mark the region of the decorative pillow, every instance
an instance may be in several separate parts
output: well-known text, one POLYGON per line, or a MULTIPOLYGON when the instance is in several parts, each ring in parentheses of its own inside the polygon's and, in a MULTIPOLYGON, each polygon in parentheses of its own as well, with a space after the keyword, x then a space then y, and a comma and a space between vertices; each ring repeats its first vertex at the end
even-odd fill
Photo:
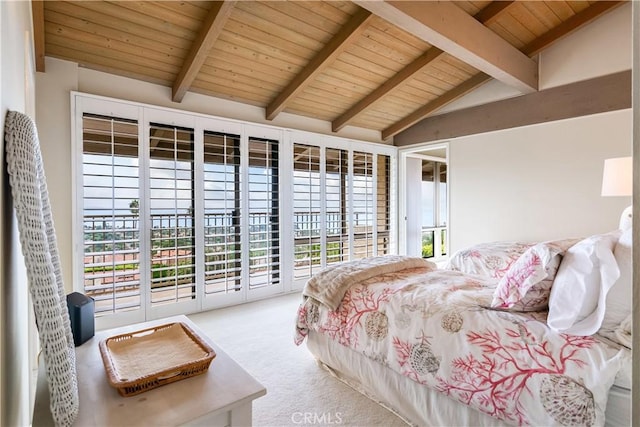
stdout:
POLYGON ((502 278, 509 269, 512 264, 533 244, 529 243, 515 242, 492 242, 475 245, 457 252, 449 260, 445 268, 447 269, 460 271, 469 274, 475 274, 498 279, 502 278))
POLYGON ((536 244, 523 253, 502 278, 496 288, 491 306, 495 308, 509 309, 517 311, 538 311, 545 310, 548 306, 549 296, 551 288, 563 255, 567 249, 577 243, 580 239, 564 239, 566 240, 550 241, 536 244))
POLYGON ((609 291, 606 298, 606 309, 602 325, 601 331, 612 332, 620 326, 621 322, 631 314, 632 306, 632 230, 628 229, 622 233, 614 249, 614 256, 621 274, 609 291))
POLYGON ((546 322, 553 331, 578 335, 592 335, 599 330, 603 320, 606 306, 606 296, 620 274, 613 252, 621 232, 617 230, 610 233, 591 236, 581 241, 568 249, 563 258, 552 286, 549 301, 549 313, 546 322))
POLYGON ((614 333, 617 342, 629 348, 632 348, 632 314, 630 314, 615 328, 614 333))

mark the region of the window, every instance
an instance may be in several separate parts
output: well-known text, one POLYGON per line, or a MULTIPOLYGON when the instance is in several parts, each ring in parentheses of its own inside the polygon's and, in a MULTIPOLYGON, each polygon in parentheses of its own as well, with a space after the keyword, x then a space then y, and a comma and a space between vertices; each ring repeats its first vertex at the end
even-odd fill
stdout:
POLYGON ((376 145, 311 134, 212 118, 132 103, 76 94, 74 124, 80 179, 73 180, 78 201, 76 238, 84 249, 75 266, 76 289, 96 299, 97 327, 106 327, 206 309, 259 298, 297 288, 320 269, 331 264, 394 251, 392 196, 394 147, 376 145))
POLYGON ((84 250, 83 257, 83 273, 84 291, 95 299, 95 310, 98 314, 137 309, 141 307, 140 269, 139 200, 138 125, 136 121, 84 114, 82 118, 82 213, 84 250))
MULTIPOLYGON (((321 194, 320 151, 319 147, 302 144, 294 144, 293 149, 294 160, 293 165, 293 220, 294 242, 294 280, 309 277, 321 267, 321 194)), ((334 214, 327 205, 327 222, 334 214)))
POLYGON ((294 259, 294 279, 301 283, 324 266, 345 261, 390 253, 390 156, 361 151, 353 151, 300 143, 293 143, 293 163, 294 259), (352 168, 350 173, 350 156, 352 168))
POLYGON ((149 152, 149 208, 150 238, 151 306, 165 304, 195 298, 196 293, 195 284, 196 279, 194 209, 194 130, 152 123, 150 127, 149 152))
POLYGON ((280 261, 279 226, 280 222, 279 207, 279 200, 278 141, 249 137, 249 169, 248 176, 249 194, 248 198, 249 218, 249 288, 257 288, 280 283, 280 261))
POLYGON ((219 293, 237 292, 241 290, 242 261, 241 256, 241 207, 240 136, 228 134, 205 131, 204 136, 204 235, 205 260, 204 264, 205 274, 205 296, 212 296, 219 293))
POLYGON ((325 252, 327 265, 335 263, 345 262, 349 260, 349 231, 347 205, 348 150, 326 148, 325 185, 326 215, 325 223, 327 240, 325 252))
POLYGON ((422 159, 422 202, 423 206, 422 215, 422 256, 426 258, 438 258, 446 255, 447 229, 447 167, 446 163, 439 161, 422 159))

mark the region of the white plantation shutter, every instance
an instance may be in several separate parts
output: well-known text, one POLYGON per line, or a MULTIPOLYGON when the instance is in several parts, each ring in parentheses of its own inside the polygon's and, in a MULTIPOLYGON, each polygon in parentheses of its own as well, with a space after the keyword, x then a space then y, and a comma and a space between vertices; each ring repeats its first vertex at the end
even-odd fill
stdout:
POLYGON ((293 221, 294 243, 294 280, 310 277, 315 271, 321 268, 321 196, 320 147, 296 143, 293 147, 293 221))
POLYGON ((280 225, 279 210, 279 141, 261 138, 249 137, 248 164, 248 199, 249 283, 249 289, 275 285, 280 283, 280 260, 279 229, 280 225))
POLYGON ((325 222, 326 228, 326 265, 347 261, 349 260, 349 230, 347 208, 348 158, 348 151, 339 149, 327 148, 326 153, 325 175, 326 203, 326 218, 325 222))
POLYGON ((136 121, 88 114, 82 116, 82 210, 84 241, 83 263, 84 293, 94 298, 96 315, 100 315, 138 309, 141 304, 140 272, 139 207, 138 125, 136 121))
POLYGON ((149 187, 151 263, 151 306, 166 304, 195 298, 195 279, 196 275, 194 213, 194 130, 159 124, 151 124, 149 143, 149 187))
POLYGON ((242 266, 241 259, 241 209, 240 136, 206 131, 204 135, 204 201, 205 295, 210 296, 221 293, 236 292, 241 289, 242 266))
POLYGON ((390 156, 378 154, 377 157, 376 195, 377 199, 376 207, 377 247, 377 255, 385 255, 390 253, 390 231, 391 227, 390 210, 390 195, 391 173, 390 156))
POLYGON ((373 174, 373 154, 362 152, 354 152, 353 159, 353 169, 352 180, 353 184, 352 195, 352 216, 353 220, 352 224, 353 240, 353 259, 359 259, 369 257, 374 255, 374 241, 373 237, 374 225, 374 192, 375 188, 373 174))

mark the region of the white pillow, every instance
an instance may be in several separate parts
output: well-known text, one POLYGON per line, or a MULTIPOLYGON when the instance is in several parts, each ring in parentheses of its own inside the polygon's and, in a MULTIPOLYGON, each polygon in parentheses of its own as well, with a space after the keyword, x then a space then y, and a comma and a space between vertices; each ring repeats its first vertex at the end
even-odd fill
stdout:
POLYGON ((618 328, 622 321, 629 316, 632 310, 632 229, 627 229, 620 237, 614 249, 614 255, 620 272, 620 276, 609 291, 606 300, 606 310, 602 324, 603 331, 611 332, 618 328))
POLYGON ((599 330, 603 320, 606 306, 606 296, 620 274, 613 252, 621 232, 617 230, 609 233, 591 236, 579 242, 567 250, 562 260, 551 289, 547 322, 548 326, 554 331, 578 335, 592 335, 599 330))

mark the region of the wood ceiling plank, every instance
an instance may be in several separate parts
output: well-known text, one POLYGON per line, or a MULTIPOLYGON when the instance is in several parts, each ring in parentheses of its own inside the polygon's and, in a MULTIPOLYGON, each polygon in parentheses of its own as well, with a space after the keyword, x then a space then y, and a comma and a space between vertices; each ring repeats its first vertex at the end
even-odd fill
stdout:
POLYGON ((509 14, 512 18, 518 22, 518 24, 526 29, 531 38, 526 42, 530 42, 533 39, 540 36, 550 30, 550 27, 540 20, 522 3, 516 3, 516 6, 510 9, 509 14))
POLYGON ((289 35, 287 37, 295 42, 297 38, 307 38, 320 43, 324 44, 331 38, 332 34, 330 31, 318 28, 308 25, 304 20, 304 16, 294 18, 278 10, 276 5, 281 2, 243 1, 238 2, 238 9, 259 18, 263 23, 261 27, 266 30, 279 31, 277 30, 287 31, 289 35))
POLYGON ((121 31, 81 19, 77 18, 51 10, 47 10, 46 15, 46 19, 48 23, 57 24, 63 27, 85 32, 100 37, 124 43, 150 51, 156 52, 165 55, 172 56, 183 59, 187 54, 189 50, 172 46, 164 43, 160 43, 156 40, 121 31))
POLYGON ((146 68, 136 64, 132 64, 91 52, 81 51, 47 42, 47 55, 54 57, 79 63, 82 67, 105 72, 112 74, 131 78, 152 83, 168 86, 173 79, 175 74, 151 68, 146 68))
MULTIPOLYGON (((397 51, 402 56, 411 57, 410 61, 404 61, 405 65, 407 64, 427 50, 429 46, 427 43, 422 42, 419 47, 414 46, 406 41, 407 37, 399 38, 394 37, 374 26, 370 25, 363 34, 363 37, 357 42, 359 43, 365 39, 371 40, 376 45, 385 47, 387 49, 397 51)), ((392 55, 385 55, 391 58, 399 54, 394 54, 392 55)))
POLYGON ((361 9, 348 22, 323 48, 307 65, 300 74, 298 74, 285 90, 278 95, 266 108, 266 116, 267 120, 273 120, 286 106, 289 101, 308 84, 309 80, 318 74, 344 51, 352 40, 359 36, 372 16, 368 11, 361 9))
POLYGON ((547 5, 544 1, 534 1, 530 2, 523 2, 522 6, 526 8, 542 23, 549 29, 553 28, 561 23, 560 19, 559 19, 547 5))
POLYGON ((561 21, 565 21, 575 14, 571 8, 566 1, 547 1, 545 2, 554 13, 561 21))
POLYGON ((475 89, 486 82, 492 77, 483 73, 478 74, 460 85, 442 95, 435 100, 425 105, 406 117, 383 130, 381 134, 383 141, 391 137, 424 119, 428 114, 457 99, 475 89))
POLYGON ((302 67, 259 52, 226 42, 222 38, 219 39, 214 48, 243 59, 253 61, 253 67, 260 66, 267 66, 288 73, 298 74, 302 68, 302 67))
POLYGON ((299 6, 304 8, 317 15, 322 16, 332 21, 344 25, 348 21, 349 17, 355 13, 358 8, 358 6, 348 1, 335 1, 332 0, 328 1, 308 1, 298 2, 299 6))
POLYGON ((204 76, 214 76, 219 73, 225 74, 230 73, 246 81, 252 81, 257 85, 263 84, 263 83, 274 87, 274 90, 280 90, 284 87, 282 78, 276 75, 260 73, 259 77, 256 79, 256 73, 249 69, 238 67, 232 64, 217 58, 215 61, 205 62, 201 68, 198 78, 204 78, 204 76))
POLYGON ((529 93, 537 90, 538 85, 537 64, 472 17, 452 3, 442 2, 362 1, 358 0, 356 3, 376 14, 408 30, 437 47, 463 60, 478 69, 511 86, 515 87, 524 93, 529 93))
POLYGON ((183 58, 149 49, 145 47, 133 45, 133 44, 83 31, 68 27, 48 20, 45 24, 45 33, 54 35, 83 43, 84 49, 89 49, 93 46, 99 47, 108 52, 114 52, 110 56, 114 57, 120 53, 123 53, 137 56, 143 59, 148 59, 157 64, 166 64, 179 68, 183 62, 183 58))
POLYGON ((31 2, 32 10, 33 32, 35 59, 36 72, 45 72, 45 26, 44 5, 44 1, 40 0, 34 0, 31 2))
POLYGON ((176 25, 172 25, 160 19, 124 7, 125 2, 88 1, 75 2, 80 6, 98 13, 99 17, 96 22, 102 22, 103 19, 106 22, 121 21, 129 24, 129 27, 134 26, 140 26, 152 30, 156 34, 164 33, 172 36, 186 39, 190 41, 194 40, 197 35, 196 31, 176 25))
POLYGON ((202 20, 198 20, 185 15, 163 7, 161 5, 165 1, 120 1, 117 5, 133 12, 138 13, 163 22, 165 27, 178 27, 193 31, 194 28, 198 28, 199 24, 202 20))
MULTIPOLYGON (((522 15, 520 14, 512 13, 516 10, 509 10, 511 11, 500 20, 500 25, 506 29, 518 39, 519 43, 515 46, 519 48, 528 42, 536 38, 536 35, 529 26, 523 24, 522 15)), ((518 7, 514 7, 513 9, 520 9, 519 4, 518 7)), ((544 29, 540 34, 545 33, 544 29)))
POLYGON ((267 44, 241 34, 229 31, 225 28, 225 31, 220 35, 219 40, 222 41, 227 42, 235 46, 244 48, 254 52, 280 60, 297 66, 301 68, 308 62, 308 59, 303 56, 297 55, 277 44, 267 44))
POLYGON ((238 92, 238 96, 232 96, 226 93, 217 91, 218 87, 217 85, 213 85, 195 80, 190 91, 196 93, 212 97, 229 100, 259 107, 269 101, 266 99, 254 100, 255 94, 248 92, 238 92))
POLYGON ((179 48, 188 50, 192 40, 187 39, 164 32, 159 32, 148 27, 127 21, 121 18, 112 16, 101 11, 87 8, 87 6, 95 7, 97 2, 73 2, 45 1, 45 19, 51 10, 77 19, 83 20, 95 26, 103 27, 118 31, 126 38, 129 34, 156 41, 158 43, 179 48))
MULTIPOLYGON (((436 47, 431 47, 407 66, 368 95, 337 118, 332 121, 332 131, 337 132, 343 128, 356 117, 403 84, 416 76, 425 67, 445 54, 442 50, 436 47)), ((513 1, 494 2, 480 12, 481 15, 474 17, 484 24, 489 23, 503 14, 505 10, 510 7, 513 1)))
POLYGON ((211 9, 204 21, 189 53, 185 61, 172 86, 172 98, 173 102, 181 102, 183 99, 191 84, 195 79, 200 69, 221 32, 236 3, 235 1, 229 0, 212 2, 211 9))
POLYGON ((376 29, 381 33, 400 41, 402 43, 411 46, 421 52, 425 51, 432 46, 427 42, 412 34, 400 28, 381 18, 376 16, 371 22, 370 26, 376 29))
POLYGON ((225 34, 233 33, 234 37, 244 38, 253 43, 262 43, 268 46, 276 47, 281 50, 295 56, 308 59, 312 58, 316 50, 303 46, 288 39, 284 39, 266 31, 247 25, 243 22, 237 21, 232 14, 225 28, 225 34))
POLYGON ((631 104, 631 70, 553 88, 534 93, 431 117, 422 121, 419 125, 404 132, 396 138, 396 145, 401 146, 418 142, 424 142, 487 132, 553 121, 630 108, 631 104))
POLYGON ((257 80, 249 76, 244 75, 231 70, 215 67, 203 66, 203 71, 196 76, 198 80, 206 81, 211 83, 223 80, 227 81, 227 88, 232 89, 239 86, 252 87, 257 90, 273 92, 278 90, 282 87, 277 83, 270 82, 265 79, 257 80))
POLYGON ((363 69, 369 69, 375 73, 380 75, 383 80, 391 77, 402 68, 402 63, 396 63, 378 52, 365 48, 358 43, 353 43, 341 57, 346 62, 352 63, 363 69))
POLYGON ((532 56, 538 53, 552 44, 572 33, 583 26, 606 13, 622 5, 626 1, 602 1, 593 4, 587 8, 571 17, 562 23, 530 43, 522 49, 525 54, 532 56))
POLYGON ((346 51, 337 59, 330 69, 324 71, 327 73, 337 70, 343 71, 351 74, 347 78, 351 80, 365 80, 367 85, 372 82, 374 85, 372 89, 378 86, 391 77, 396 73, 396 71, 385 67, 380 67, 367 61, 362 59, 360 56, 353 54, 349 51, 346 51))
POLYGON ((214 47, 209 58, 205 61, 205 65, 213 67, 217 66, 224 67, 230 67, 230 69, 239 70, 248 75, 251 75, 259 79, 264 78, 269 81, 276 79, 279 81, 283 88, 289 80, 295 76, 295 73, 279 68, 273 67, 269 64, 261 64, 243 57, 229 53, 214 47))
POLYGON ((412 52, 410 53, 398 46, 398 44, 382 43, 375 39, 367 32, 360 38, 349 48, 349 52, 359 56, 372 62, 380 65, 384 64, 384 68, 394 69, 398 70, 405 66, 414 60, 422 52, 412 52), (356 52, 359 50, 360 54, 356 52))
POLYGON ((197 80, 199 83, 200 87, 206 86, 214 86, 217 93, 224 93, 230 96, 236 96, 240 93, 247 94, 252 94, 246 99, 259 100, 263 100, 272 94, 272 89, 268 88, 263 85, 257 85, 253 82, 247 82, 234 76, 219 74, 213 76, 209 75, 205 76, 198 76, 197 80), (224 90, 229 88, 233 90, 224 90))
POLYGON ((197 2, 191 1, 158 1, 155 6, 167 9, 174 13, 180 14, 196 20, 202 22, 205 18, 209 10, 210 5, 208 1, 197 2))
MULTIPOLYGON (((146 57, 139 56, 139 54, 119 51, 108 47, 99 46, 87 41, 67 38, 56 33, 47 32, 46 36, 47 40, 47 53, 51 45, 64 46, 73 46, 73 51, 78 52, 82 52, 93 55, 91 57, 102 57, 116 63, 120 61, 133 67, 138 67, 140 70, 131 70, 137 73, 143 75, 147 74, 152 75, 153 71, 159 71, 166 75, 176 75, 180 69, 180 65, 170 64, 146 57)), ((77 61, 82 65, 83 61, 77 61)))
MULTIPOLYGON (((281 25, 273 25, 263 16, 259 16, 249 12, 237 6, 230 19, 241 23, 241 24, 253 29, 270 34, 272 38, 289 41, 290 43, 294 43, 306 49, 316 52, 322 48, 323 43, 317 39, 298 33, 294 30, 281 25)), ((240 4, 244 7, 244 1, 240 4)))

